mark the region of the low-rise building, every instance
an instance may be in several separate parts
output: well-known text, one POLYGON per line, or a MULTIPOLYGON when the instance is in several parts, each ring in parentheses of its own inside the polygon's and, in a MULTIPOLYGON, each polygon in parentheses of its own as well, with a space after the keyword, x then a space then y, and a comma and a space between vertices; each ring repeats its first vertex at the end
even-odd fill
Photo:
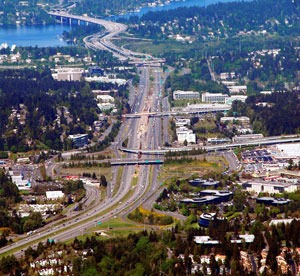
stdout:
POLYGON ((234 136, 232 139, 232 141, 237 143, 240 142, 246 142, 250 140, 255 140, 262 139, 264 137, 263 134, 244 134, 246 135, 242 135, 234 136))
POLYGON ((11 175, 12 182, 16 185, 19 190, 27 190, 31 189, 31 183, 28 179, 24 179, 23 175, 11 175))
POLYGON ((182 119, 176 118, 176 119, 175 123, 176 127, 182 127, 188 125, 189 125, 191 120, 189 119, 182 119))
POLYGON ((221 112, 225 112, 230 110, 231 108, 231 106, 226 104, 214 103, 202 103, 200 104, 191 104, 187 105, 187 107, 183 109, 184 112, 191 113, 198 113, 196 112, 202 113, 221 112))
POLYGON ((220 144, 225 143, 229 143, 232 141, 228 138, 219 138, 216 137, 212 138, 207 138, 207 143, 212 144, 220 144))
POLYGON ((231 96, 225 99, 225 104, 232 105, 232 104, 234 101, 238 101, 245 102, 247 98, 247 96, 245 95, 231 95, 231 96))
POLYGON ((46 191, 46 196, 47 200, 55 200, 63 198, 65 196, 63 192, 61 191, 46 191))
POLYGON ((115 104, 113 103, 107 102, 103 102, 105 103, 98 103, 97 105, 98 107, 102 112, 108 110, 113 109, 115 108, 115 104))
POLYGON ((72 135, 69 135, 69 139, 71 139, 74 144, 75 147, 79 148, 87 145, 88 143, 88 134, 76 134, 72 135))
POLYGON ((243 124, 250 123, 250 118, 245 116, 242 116, 238 117, 221 117, 220 120, 221 123, 230 122, 235 122, 233 121, 239 122, 243 124))
POLYGON ((108 83, 112 83, 117 85, 119 86, 124 85, 128 82, 124 79, 114 78, 107 77, 109 76, 93 76, 91 77, 85 77, 85 79, 87 82, 91 82, 108 83))
POLYGON ((225 103, 225 101, 228 97, 228 95, 226 94, 218 93, 214 93, 204 92, 203 94, 202 92, 201 98, 202 102, 211 103, 225 103))
POLYGON ((256 194, 263 193, 267 193, 271 194, 284 193, 284 192, 289 193, 297 191, 299 186, 297 184, 287 183, 276 182, 268 181, 270 182, 262 181, 248 181, 241 184, 242 186, 246 191, 253 192, 258 193, 256 194))
POLYGON ((228 86, 228 87, 230 94, 246 94, 247 90, 247 86, 245 85, 235 85, 231 86, 228 86))
POLYGON ((55 80, 62 81, 80 81, 83 75, 84 71, 84 69, 80 68, 67 68, 63 67, 65 68, 58 68, 53 71, 52 76, 55 80))
POLYGON ((99 102, 106 103, 113 103, 115 100, 112 96, 108 95, 97 95, 97 97, 96 97, 99 102))
POLYGON ((259 197, 261 198, 256 198, 256 202, 262 204, 276 206, 280 206, 289 204, 292 201, 289 199, 281 198, 265 197, 259 197))
POLYGON ((236 78, 236 76, 235 72, 221 72, 220 75, 220 79, 223 80, 228 80, 236 78))
POLYGON ((190 180, 188 181, 190 185, 203 188, 216 188, 218 187, 220 183, 219 181, 216 181, 212 179, 205 180, 207 179, 195 178, 197 179, 190 180))
POLYGON ((200 98, 200 94, 199 92, 191 91, 185 91, 177 90, 173 92, 173 99, 176 100, 183 100, 188 99, 186 100, 193 99, 198 99, 200 98))
POLYGON ((189 129, 185 127, 179 127, 181 128, 177 128, 176 131, 177 138, 179 143, 183 144, 186 140, 187 143, 196 143, 196 136, 191 129, 189 129))

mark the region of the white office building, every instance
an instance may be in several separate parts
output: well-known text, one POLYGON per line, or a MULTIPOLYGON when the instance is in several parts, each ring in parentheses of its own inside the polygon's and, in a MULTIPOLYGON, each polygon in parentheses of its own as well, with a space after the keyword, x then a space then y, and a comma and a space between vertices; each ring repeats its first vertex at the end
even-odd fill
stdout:
POLYGON ((62 67, 64 68, 58 68, 53 71, 52 76, 55 80, 62 81, 80 81, 83 75, 84 71, 84 69, 82 68, 68 68, 62 67))
POLYGON ((113 103, 115 101, 113 97, 109 95, 97 95, 97 97, 96 97, 99 102, 104 103, 113 103))
POLYGON ((249 117, 241 116, 239 117, 221 117, 220 120, 221 123, 229 122, 233 122, 236 121, 244 124, 248 123, 248 124, 250 123, 250 119, 249 117))
POLYGON ((194 99, 198 99, 200 98, 200 94, 199 92, 191 91, 185 91, 177 90, 173 92, 173 99, 176 100, 194 99))
POLYGON ((235 85, 233 86, 228 86, 228 88, 230 92, 230 94, 246 94, 247 90, 247 86, 245 85, 235 85))
POLYGON ((270 182, 264 181, 248 181, 250 182, 246 182, 242 183, 242 187, 247 191, 252 192, 258 193, 256 194, 263 193, 275 194, 280 193, 289 193, 297 191, 299 186, 298 184, 288 183, 274 182, 268 181, 270 182))
POLYGON ((225 103, 225 101, 228 97, 228 95, 220 93, 215 93, 203 92, 201 98, 202 98, 202 102, 211 103, 225 103))
POLYGON ((176 127, 181 127, 189 125, 191 120, 189 119, 177 118, 175 122, 176 127))
POLYGON ((185 142, 183 141, 187 141, 187 143, 196 143, 196 136, 193 132, 193 131, 185 127, 181 127, 176 129, 177 139, 178 137, 178 142, 182 144, 185 142))
POLYGON ((61 191, 46 191, 46 198, 49 200, 56 200, 64 197, 64 193, 61 191))
POLYGON ((231 95, 231 96, 226 98, 225 100, 225 104, 232 105, 233 100, 234 101, 238 101, 245 102, 247 98, 247 96, 245 95, 231 95))

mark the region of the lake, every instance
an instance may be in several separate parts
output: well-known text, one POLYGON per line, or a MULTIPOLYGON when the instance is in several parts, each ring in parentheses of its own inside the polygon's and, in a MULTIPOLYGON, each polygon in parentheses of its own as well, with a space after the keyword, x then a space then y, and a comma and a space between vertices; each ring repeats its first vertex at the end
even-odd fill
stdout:
POLYGON ((68 44, 60 38, 60 37, 64 31, 68 31, 71 27, 67 25, 54 24, 56 25, 34 26, 18 26, 0 27, 0 43, 7 43, 11 47, 13 44, 19 46, 32 46, 45 47, 54 46, 52 47, 59 46, 65 46, 68 44))
MULTIPOLYGON (((23 46, 53 47, 60 46, 64 46, 69 45, 60 38, 63 32, 70 30, 70 26, 66 25, 54 24, 56 25, 34 26, 20 26, 0 27, 0 43, 7 43, 11 47, 12 45, 23 46)), ((156 11, 167 10, 176 8, 181 7, 202 6, 206 6, 212 4, 220 2, 232 2, 232 0, 187 0, 181 1, 171 2, 169 5, 152 7, 146 7, 142 8, 137 12, 127 13, 123 15, 115 16, 110 18, 110 20, 121 18, 127 18, 131 16, 141 16, 146 13, 150 11, 156 11)))
MULTIPOLYGON (((166 11, 171 9, 175 9, 181 7, 192 7, 194 6, 203 7, 207 6, 211 4, 231 2, 238 1, 242 1, 240 0, 187 0, 183 1, 178 1, 170 2, 170 4, 162 6, 148 7, 144 7, 139 10, 140 11, 127 13, 123 15, 117 15, 110 18, 116 19, 123 18, 128 18, 131 16, 136 16, 140 17, 148 12, 153 11, 166 11)), ((250 0, 245 0, 248 1, 252 1, 250 0)))

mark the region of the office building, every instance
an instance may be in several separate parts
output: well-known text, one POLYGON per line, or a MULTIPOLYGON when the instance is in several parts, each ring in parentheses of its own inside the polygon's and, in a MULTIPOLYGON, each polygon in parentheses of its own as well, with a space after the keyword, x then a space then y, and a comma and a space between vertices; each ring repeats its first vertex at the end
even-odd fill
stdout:
POLYGON ((79 148, 87 145, 88 143, 88 134, 77 134, 73 135, 69 135, 69 139, 71 139, 74 144, 75 147, 79 148))
POLYGON ((209 103, 225 103, 225 101, 228 97, 228 95, 220 93, 215 93, 203 92, 201 96, 202 102, 209 103))
POLYGON ((196 99, 200 99, 200 94, 199 92, 189 91, 185 91, 177 90, 173 92, 173 99, 176 100, 183 100, 196 99))

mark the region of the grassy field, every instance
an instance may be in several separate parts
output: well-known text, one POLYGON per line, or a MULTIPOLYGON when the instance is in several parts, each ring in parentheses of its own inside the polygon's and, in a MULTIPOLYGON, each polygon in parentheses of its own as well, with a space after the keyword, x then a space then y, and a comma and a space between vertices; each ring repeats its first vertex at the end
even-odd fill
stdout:
POLYGON ((190 44, 185 44, 174 40, 160 41, 154 41, 156 42, 141 40, 135 40, 133 44, 132 41, 125 38, 116 41, 116 44, 120 46, 124 45, 126 49, 127 48, 133 51, 136 51, 142 53, 151 53, 151 54, 159 56, 164 53, 172 51, 172 52, 177 53, 181 53, 193 48, 194 47, 190 44))
POLYGON ((116 236, 127 236, 128 234, 138 232, 143 230, 144 229, 144 225, 134 223, 134 222, 129 221, 125 221, 117 217, 110 220, 106 222, 104 222, 100 224, 97 224, 92 228, 88 230, 94 233, 95 232, 99 233, 101 232, 104 234, 99 236, 104 239, 109 238, 116 236))
POLYGON ((222 172, 226 169, 227 164, 226 160, 221 156, 208 156, 206 155, 204 160, 204 156, 198 159, 191 162, 181 164, 180 162, 176 163, 168 164, 164 164, 160 175, 160 179, 164 179, 172 177, 183 178, 187 178, 194 174, 198 174, 200 176, 210 172, 222 172))
POLYGON ((66 174, 82 176, 83 173, 88 173, 92 174, 95 173, 98 179, 99 179, 101 175, 105 175, 105 176, 109 182, 112 176, 112 172, 111 167, 90 167, 86 168, 76 167, 74 168, 62 168, 61 170, 61 174, 66 174))

